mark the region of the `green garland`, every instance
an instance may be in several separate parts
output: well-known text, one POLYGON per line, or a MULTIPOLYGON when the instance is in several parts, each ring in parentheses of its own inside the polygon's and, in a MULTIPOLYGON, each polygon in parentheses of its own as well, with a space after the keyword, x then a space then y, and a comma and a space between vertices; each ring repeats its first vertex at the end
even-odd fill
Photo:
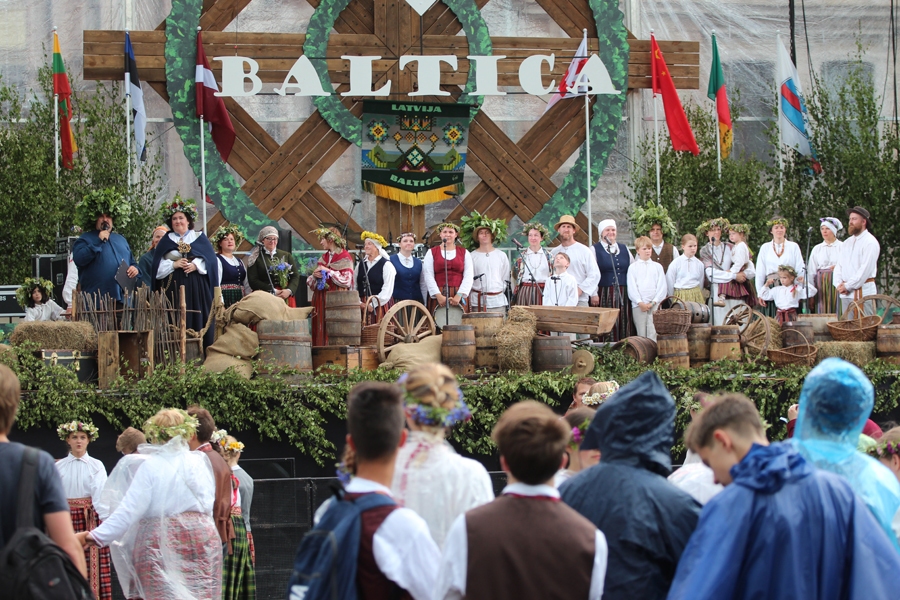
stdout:
POLYGON ((23 309, 28 307, 28 301, 35 288, 38 287, 42 289, 46 300, 52 300, 52 292, 54 287, 51 281, 43 278, 26 278, 20 287, 15 291, 16 299, 18 303, 23 309))
POLYGON ((85 231, 92 231, 96 229, 96 223, 99 216, 105 214, 111 217, 115 228, 122 230, 130 220, 132 208, 130 203, 123 195, 111 188, 91 191, 76 207, 76 222, 85 231))
POLYGON ((660 225, 662 229, 664 240, 670 243, 676 243, 677 230, 675 225, 665 207, 651 202, 646 207, 635 206, 629 217, 632 224, 633 230, 636 236, 644 236, 648 235, 653 225, 660 225))
POLYGON ((490 219, 476 211, 474 211, 469 215, 461 218, 460 236, 460 244, 472 252, 480 246, 475 233, 480 229, 487 228, 493 235, 494 239, 493 243, 498 244, 504 242, 507 238, 508 225, 504 219, 490 219))

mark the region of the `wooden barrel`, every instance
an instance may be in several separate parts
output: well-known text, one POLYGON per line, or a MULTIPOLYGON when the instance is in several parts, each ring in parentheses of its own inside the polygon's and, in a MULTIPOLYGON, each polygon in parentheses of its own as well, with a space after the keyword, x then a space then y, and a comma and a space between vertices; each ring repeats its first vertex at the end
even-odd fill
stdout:
POLYGON ((446 365, 457 375, 474 375, 476 350, 474 329, 472 325, 449 325, 442 328, 441 360, 446 365))
POLYGON ((313 367, 312 356, 312 339, 310 334, 309 319, 286 321, 264 320, 258 323, 257 328, 260 349, 259 360, 270 364, 302 371, 312 371, 313 367))
POLYGON ((787 347, 810 344, 811 345, 815 343, 815 339, 814 324, 808 320, 789 321, 782 324, 782 337, 783 341, 782 346, 787 347))
POLYGON ((827 342, 834 341, 829 329, 827 323, 839 320, 837 314, 832 313, 830 314, 799 314, 797 320, 801 322, 807 322, 811 323, 813 327, 813 331, 816 341, 827 342))
POLYGON ((532 370, 536 372, 541 371, 559 371, 572 365, 572 356, 573 352, 570 338, 566 336, 534 336, 532 346, 532 370))
POLYGON ((710 350, 711 324, 705 323, 692 324, 687 334, 688 348, 688 353, 691 366, 697 366, 709 362, 710 350))
POLYGON ((637 361, 644 364, 650 364, 657 358, 657 343, 651 339, 640 336, 630 336, 613 345, 613 349, 621 350, 625 354, 637 361))
POLYGON ((706 304, 696 303, 697 302, 681 301, 682 305, 691 312, 691 323, 702 324, 709 323, 710 317, 709 308, 706 304))
POLYGON ((887 324, 878 326, 876 342, 876 356, 886 361, 896 364, 900 364, 900 324, 887 324))
POLYGON ((665 362, 674 367, 681 368, 689 368, 690 364, 688 338, 686 334, 657 335, 657 357, 661 362, 665 362))
POLYGON ((740 327, 736 325, 727 325, 715 326, 711 326, 709 360, 714 361, 726 359, 731 360, 741 360, 740 332, 740 327))
POLYGON ((333 291, 325 294, 325 329, 329 345, 338 346, 361 346, 361 339, 362 327, 359 294, 355 291, 333 291))
POLYGON ((475 362, 476 369, 482 370, 493 373, 499 371, 499 359, 497 345, 493 338, 502 326, 504 319, 503 313, 482 312, 478 313, 468 313, 463 315, 462 324, 474 326, 476 349, 475 362))

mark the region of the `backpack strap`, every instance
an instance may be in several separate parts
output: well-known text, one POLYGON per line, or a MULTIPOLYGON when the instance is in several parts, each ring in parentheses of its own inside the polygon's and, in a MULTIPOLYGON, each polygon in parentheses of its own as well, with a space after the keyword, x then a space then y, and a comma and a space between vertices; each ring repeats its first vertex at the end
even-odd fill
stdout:
POLYGON ((17 510, 17 517, 16 528, 33 527, 34 521, 34 515, 35 478, 37 470, 39 455, 38 449, 31 447, 25 447, 19 481, 19 490, 17 510))

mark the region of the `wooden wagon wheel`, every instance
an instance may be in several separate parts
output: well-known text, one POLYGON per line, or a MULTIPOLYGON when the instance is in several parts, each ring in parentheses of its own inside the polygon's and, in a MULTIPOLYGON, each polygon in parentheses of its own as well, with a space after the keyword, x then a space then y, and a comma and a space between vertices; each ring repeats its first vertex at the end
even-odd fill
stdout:
POLYGON ((417 343, 427 337, 435 335, 436 329, 434 320, 424 305, 416 301, 404 300, 391 307, 384 316, 380 323, 377 341, 377 346, 380 363, 387 359, 387 349, 392 345, 398 343, 417 343))
POLYGON ((740 329, 740 333, 743 333, 754 319, 754 312, 752 308, 745 304, 740 304, 729 310, 723 322, 726 325, 738 325, 740 329))
POLYGON ((882 317, 882 323, 890 323, 889 316, 896 313, 900 313, 900 302, 894 297, 882 294, 873 294, 854 301, 850 304, 847 310, 841 315, 841 320, 849 320, 864 316, 865 306, 870 302, 874 304, 875 311, 873 314, 882 317))
POLYGON ((767 357, 767 352, 772 339, 772 334, 770 322, 763 314, 753 309, 750 321, 745 330, 747 335, 741 335, 741 343, 744 353, 751 361, 761 358, 767 357), (758 322, 763 324, 759 326, 754 325, 758 322))

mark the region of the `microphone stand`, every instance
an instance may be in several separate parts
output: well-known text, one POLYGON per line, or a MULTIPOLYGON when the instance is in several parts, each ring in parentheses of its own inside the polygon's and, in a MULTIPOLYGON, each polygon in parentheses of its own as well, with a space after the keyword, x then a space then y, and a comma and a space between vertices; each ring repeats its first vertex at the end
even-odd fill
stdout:
POLYGON ((445 326, 449 324, 449 281, 448 260, 447 255, 446 240, 442 238, 442 247, 445 270, 445 286, 444 291, 446 295, 445 298, 445 326))
POLYGON ((277 295, 270 271, 269 272, 268 258, 265 247, 262 243, 258 242, 257 241, 257 245, 260 249, 260 254, 262 255, 263 259, 264 268, 269 280, 270 286, 270 290, 272 295, 277 295))
POLYGON ((342 238, 346 239, 346 235, 348 230, 349 224, 356 205, 361 203, 363 201, 357 198, 352 200, 350 211, 348 213, 348 217, 343 228, 341 236, 342 238))
POLYGON ((459 198, 457 194, 453 192, 449 192, 445 191, 444 194, 454 199, 458 204, 467 214, 467 215, 471 216, 471 211, 463 205, 459 198))
POLYGON ((803 314, 809 314, 809 296, 808 292, 809 288, 808 275, 809 275, 808 268, 810 257, 810 251, 811 235, 814 228, 810 227, 807 232, 806 258, 806 262, 804 266, 804 275, 805 293, 803 314))
POLYGON ((622 316, 621 311, 625 310, 624 300, 621 291, 617 271, 617 266, 615 257, 619 254, 613 255, 611 251, 612 245, 604 237, 607 247, 607 251, 610 256, 611 261, 613 265, 614 281, 615 281, 616 291, 620 306, 620 316, 622 316))

